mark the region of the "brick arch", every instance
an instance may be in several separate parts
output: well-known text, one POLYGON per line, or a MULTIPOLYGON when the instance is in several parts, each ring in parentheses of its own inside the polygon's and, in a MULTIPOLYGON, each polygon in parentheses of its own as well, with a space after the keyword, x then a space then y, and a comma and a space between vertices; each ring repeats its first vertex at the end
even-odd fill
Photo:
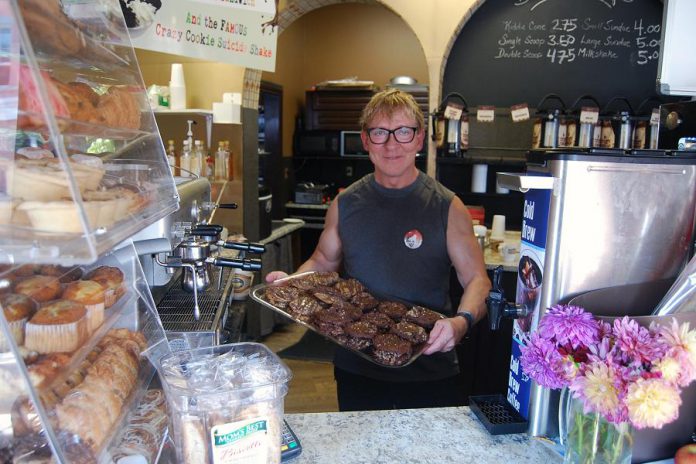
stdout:
MULTIPOLYGON (((287 6, 279 12, 278 25, 278 34, 280 34, 295 21, 304 15, 314 10, 327 6, 339 4, 351 3, 373 5, 382 5, 398 16, 403 19, 401 15, 384 2, 377 0, 356 0, 348 2, 345 0, 296 0, 294 1, 289 1, 287 6)), ((262 71, 256 69, 246 68, 244 74, 243 95, 243 102, 242 106, 256 109, 258 105, 259 94, 262 71)))

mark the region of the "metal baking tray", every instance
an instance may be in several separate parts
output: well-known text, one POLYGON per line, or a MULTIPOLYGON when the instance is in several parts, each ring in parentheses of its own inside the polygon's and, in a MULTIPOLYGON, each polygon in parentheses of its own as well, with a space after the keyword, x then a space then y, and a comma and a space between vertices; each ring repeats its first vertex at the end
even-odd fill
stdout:
MULTIPOLYGON (((371 348, 365 352, 354 349, 347 346, 339 340, 329 335, 322 332, 312 324, 297 319, 290 313, 282 309, 275 306, 264 299, 265 290, 269 287, 280 285, 286 285, 288 281, 308 275, 313 273, 313 271, 297 274, 280 279, 270 284, 259 284, 252 288, 250 294, 252 299, 260 304, 281 314, 295 322, 311 330, 342 347, 371 362, 380 366, 388 368, 401 368, 407 366, 417 359, 422 354, 428 344, 424 343, 417 345, 413 345, 412 355, 405 363, 398 365, 391 365, 382 363, 370 356, 371 348)), ((415 305, 400 301, 410 307, 415 305)), ((429 330, 425 330, 429 335, 429 330)), ((388 300, 379 300, 383 302, 388 300)))

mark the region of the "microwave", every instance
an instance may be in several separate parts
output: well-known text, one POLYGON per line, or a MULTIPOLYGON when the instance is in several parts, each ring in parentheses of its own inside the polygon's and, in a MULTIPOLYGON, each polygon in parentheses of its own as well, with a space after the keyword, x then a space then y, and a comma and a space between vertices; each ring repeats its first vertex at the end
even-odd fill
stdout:
POLYGON ((297 132, 295 140, 294 153, 301 156, 340 156, 340 131, 326 131, 316 130, 314 131, 305 131, 297 132))
POLYGON ((365 157, 369 156, 367 151, 364 149, 361 137, 361 131, 340 131, 340 156, 347 157, 365 157))
POLYGON ((332 131, 314 130, 297 132, 294 145, 294 154, 301 156, 334 156, 357 157, 367 157, 368 153, 364 150, 360 136, 360 131, 332 131))

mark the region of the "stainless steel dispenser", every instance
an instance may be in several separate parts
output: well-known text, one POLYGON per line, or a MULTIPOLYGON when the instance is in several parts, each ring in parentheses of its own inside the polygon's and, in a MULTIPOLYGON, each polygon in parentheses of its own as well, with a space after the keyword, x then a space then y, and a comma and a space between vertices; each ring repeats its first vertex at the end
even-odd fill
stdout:
MULTIPOLYGON (((675 277, 686 263, 693 248, 696 204, 696 155, 653 151, 633 152, 628 156, 623 150, 605 151, 592 149, 584 151, 533 151, 528 153, 527 174, 498 173, 498 185, 525 192, 516 304, 527 307, 531 314, 514 322, 508 401, 529 421, 529 434, 536 436, 558 437, 558 398, 549 390, 538 386, 523 374, 519 365, 520 347, 525 343, 547 308, 588 291, 607 287, 648 282, 675 277)), ((616 311, 625 313, 629 309, 617 306, 616 311)))

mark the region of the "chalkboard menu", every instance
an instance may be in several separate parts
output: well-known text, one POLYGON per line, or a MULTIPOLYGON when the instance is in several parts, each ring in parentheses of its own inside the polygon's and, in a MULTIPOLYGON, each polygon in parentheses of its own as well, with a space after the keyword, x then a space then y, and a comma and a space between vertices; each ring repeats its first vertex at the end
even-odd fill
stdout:
POLYGON ((663 6, 661 0, 486 0, 473 14, 460 33, 447 60, 443 84, 443 92, 460 92, 470 105, 508 106, 524 102, 535 108, 547 93, 558 94, 569 107, 580 96, 591 93, 603 106, 614 96, 626 96, 635 109, 647 97, 656 95, 656 79, 660 48, 662 13, 663 6))

